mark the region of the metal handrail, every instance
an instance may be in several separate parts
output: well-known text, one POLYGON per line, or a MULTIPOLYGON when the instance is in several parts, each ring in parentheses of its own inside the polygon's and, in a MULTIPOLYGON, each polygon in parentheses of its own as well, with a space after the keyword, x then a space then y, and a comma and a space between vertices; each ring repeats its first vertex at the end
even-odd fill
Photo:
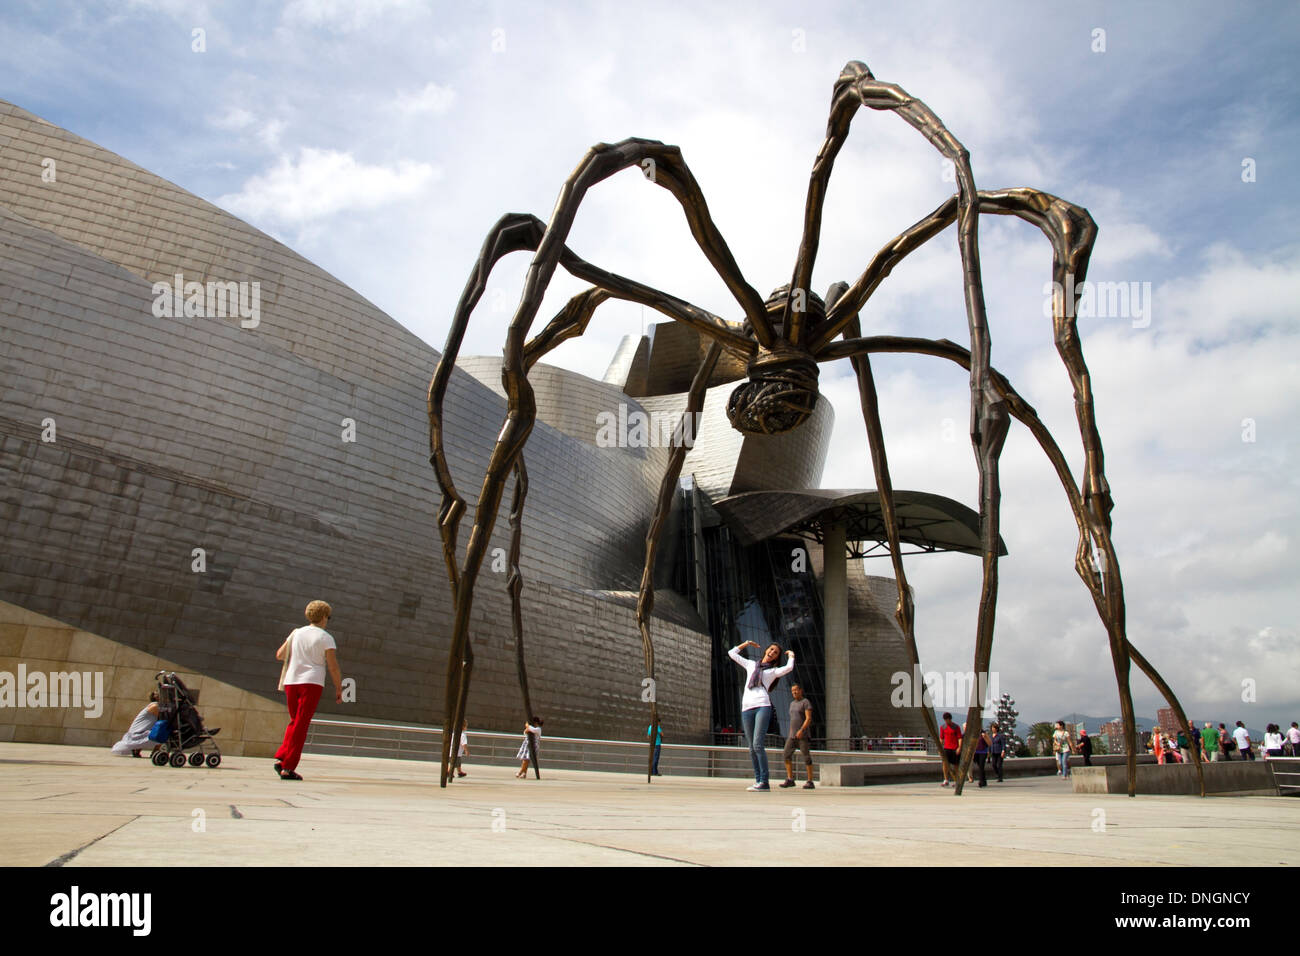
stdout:
POLYGON ((1279 795, 1290 796, 1300 796, 1300 779, 1293 783, 1284 782, 1281 778, 1300 778, 1300 757, 1264 757, 1265 761, 1269 764, 1275 784, 1278 788, 1279 795), (1287 765, 1296 769, 1279 769, 1279 765, 1287 765))
MULTIPOLYGON (((323 717, 312 722, 305 748, 308 752, 410 759, 440 760, 442 729, 437 727, 336 720, 323 717)), ((543 768, 594 770, 610 772, 644 773, 647 767, 648 741, 623 741, 591 738, 543 737, 539 758, 543 768)), ((675 775, 743 777, 753 774, 747 748, 741 745, 664 744, 661 749, 660 770, 675 775)), ((466 734, 470 753, 464 764, 510 765, 514 763, 522 735, 487 731, 471 731, 466 734)), ((860 760, 865 755, 863 750, 828 750, 814 745, 814 766, 823 761, 860 760)), ((774 735, 769 735, 769 764, 780 776, 780 741, 773 747, 774 735)), ((892 752, 871 753, 872 758, 896 759, 892 752)), ((923 759, 922 753, 914 750, 906 756, 923 759)), ((796 770, 802 770, 802 756, 796 756, 796 770)))

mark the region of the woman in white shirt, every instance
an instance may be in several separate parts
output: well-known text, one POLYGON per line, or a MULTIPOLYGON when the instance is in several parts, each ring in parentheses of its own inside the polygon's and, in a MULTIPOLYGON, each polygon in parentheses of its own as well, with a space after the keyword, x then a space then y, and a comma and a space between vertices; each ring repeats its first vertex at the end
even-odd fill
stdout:
POLYGON ((1265 758, 1283 756, 1283 737, 1280 726, 1276 724, 1269 724, 1266 729, 1264 740, 1265 758))
POLYGON ((1069 756, 1076 748, 1062 720, 1058 720, 1052 736, 1053 742, 1053 750, 1058 762, 1058 776, 1065 778, 1070 778, 1069 756))
POLYGON ((314 600, 306 606, 305 615, 310 624, 292 631, 276 653, 276 659, 284 662, 281 677, 281 687, 285 692, 290 721, 281 744, 275 754, 274 769, 283 781, 299 781, 303 779, 296 771, 311 721, 322 694, 327 669, 334 684, 336 703, 342 703, 342 682, 334 638, 324 628, 332 616, 332 609, 326 601, 314 600))
POLYGON ((769 645, 759 663, 744 657, 740 652, 747 647, 759 647, 754 641, 746 641, 729 651, 729 657, 746 670, 746 679, 742 699, 742 724, 749 747, 755 774, 755 784, 746 789, 753 791, 769 791, 769 767, 764 741, 772 715, 772 706, 769 692, 778 679, 794 670, 794 651, 786 651, 787 663, 781 666, 776 665, 782 650, 776 643, 769 645))

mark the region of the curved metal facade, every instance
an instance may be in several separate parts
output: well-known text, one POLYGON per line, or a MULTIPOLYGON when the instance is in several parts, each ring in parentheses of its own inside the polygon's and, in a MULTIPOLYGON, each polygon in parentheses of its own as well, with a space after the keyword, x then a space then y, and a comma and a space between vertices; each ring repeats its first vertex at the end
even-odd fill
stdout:
MULTIPOLYGON (((345 672, 358 680, 353 716, 427 722, 440 720, 450 603, 434 518, 438 506, 423 397, 439 354, 330 275, 246 224, 144 170, 8 104, 0 104, 0 338, 4 351, 0 419, 0 598, 250 691, 273 694, 278 670, 271 654, 313 597, 330 599, 345 672), (260 322, 246 329, 237 317, 155 315, 155 284, 179 275, 187 282, 259 283, 260 322), (56 160, 57 181, 42 182, 43 159, 56 160)), ((524 535, 525 610, 534 700, 556 734, 622 736, 644 732, 639 634, 621 591, 638 586, 645 528, 664 461, 656 450, 601 448, 539 423, 527 448, 531 485, 524 535)), ((504 576, 486 568, 473 620, 477 669, 470 718, 476 727, 515 729, 519 706, 504 576)), ((667 598, 666 616, 656 623, 661 708, 679 740, 704 735, 708 718, 708 638, 667 598)), ((451 466, 470 507, 505 411, 504 401, 469 375, 456 373, 448 406, 451 466)), ((492 546, 509 545, 502 521, 492 546)))

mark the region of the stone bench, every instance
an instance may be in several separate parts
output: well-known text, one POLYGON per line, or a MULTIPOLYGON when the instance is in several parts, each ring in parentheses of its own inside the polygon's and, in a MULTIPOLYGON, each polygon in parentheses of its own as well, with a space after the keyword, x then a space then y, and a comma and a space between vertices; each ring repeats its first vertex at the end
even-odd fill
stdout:
MULTIPOLYGON (((941 782, 941 772, 937 757, 932 756, 923 760, 864 763, 839 763, 823 762, 818 764, 822 786, 864 786, 908 783, 941 782)), ((1054 775, 1058 769, 1056 759, 1052 757, 1015 757, 1004 760, 1004 778, 1054 775)), ((1126 759, 1125 755, 1093 755, 1091 768, 1082 766, 1083 757, 1075 755, 1070 758, 1071 778, 1080 773, 1116 764, 1123 765, 1126 759)), ((1156 762, 1154 755, 1138 755, 1139 765, 1156 762)), ((986 773, 990 780, 997 780, 989 764, 986 773)))
MULTIPOLYGON (((1235 793, 1241 795, 1278 795, 1279 791, 1271 769, 1265 760, 1214 762, 1203 764, 1206 793, 1235 793)), ((1166 765, 1140 764, 1137 769, 1136 793, 1145 794, 1184 794, 1199 795, 1200 787, 1195 766, 1190 764, 1166 765)), ((1128 794, 1127 766, 1120 764, 1072 769, 1073 788, 1075 793, 1107 793, 1128 794)))

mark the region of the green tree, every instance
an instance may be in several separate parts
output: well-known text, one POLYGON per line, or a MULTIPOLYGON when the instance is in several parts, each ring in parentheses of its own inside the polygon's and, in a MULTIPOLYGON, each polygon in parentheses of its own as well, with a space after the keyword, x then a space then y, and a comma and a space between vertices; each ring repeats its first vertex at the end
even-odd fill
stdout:
POLYGON ((1029 734, 1030 749, 1039 754, 1051 754, 1051 746, 1055 725, 1051 722, 1040 722, 1032 725, 1029 734))

